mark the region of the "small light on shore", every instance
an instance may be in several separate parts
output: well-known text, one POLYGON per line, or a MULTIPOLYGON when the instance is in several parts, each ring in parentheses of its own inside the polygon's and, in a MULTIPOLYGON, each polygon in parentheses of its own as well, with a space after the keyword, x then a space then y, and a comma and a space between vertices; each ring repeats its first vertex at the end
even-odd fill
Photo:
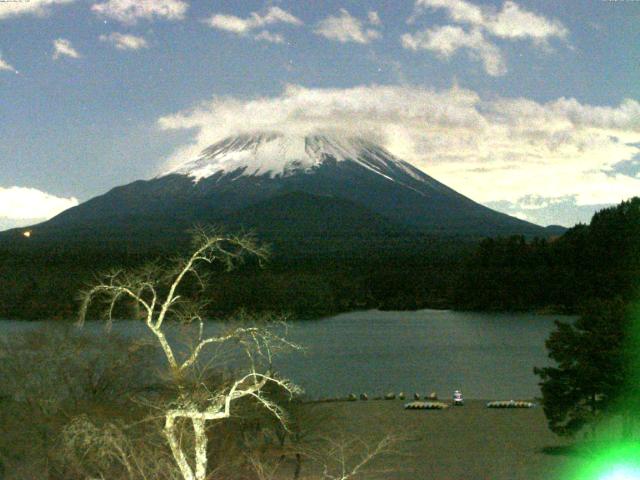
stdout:
POLYGON ((30 230, 28 230, 23 232, 23 236, 27 238, 30 238, 32 233, 30 230))

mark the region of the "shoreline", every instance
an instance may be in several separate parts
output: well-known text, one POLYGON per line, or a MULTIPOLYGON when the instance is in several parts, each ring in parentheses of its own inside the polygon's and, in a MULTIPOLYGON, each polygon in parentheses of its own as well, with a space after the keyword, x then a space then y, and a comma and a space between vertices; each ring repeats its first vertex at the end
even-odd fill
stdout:
MULTIPOLYGON (((327 319, 342 315, 358 313, 374 312, 385 313, 413 313, 427 311, 445 312, 449 311, 457 313, 484 314, 484 315, 495 314, 499 315, 524 314, 538 316, 556 315, 565 316, 575 316, 576 312, 557 306, 548 306, 529 309, 515 310, 471 309, 457 308, 451 305, 446 307, 440 306, 425 306, 420 308, 410 309, 385 309, 377 307, 348 309, 321 315, 305 316, 302 315, 287 321, 290 323, 298 323, 318 321, 327 319)), ((68 318, 51 318, 47 319, 37 318, 6 318, 0 317, 0 323, 5 322, 22 322, 26 323, 39 322, 67 323, 72 324, 78 320, 74 317, 68 318)), ((234 315, 226 315, 219 317, 209 317, 205 318, 205 322, 218 322, 233 321, 228 319, 234 315)), ((85 320, 88 323, 103 321, 100 319, 89 318, 85 320)), ((113 322, 126 321, 133 321, 130 319, 118 319, 113 322)))
MULTIPOLYGON (((386 399, 378 396, 364 400, 360 398, 352 399, 347 397, 307 399, 303 399, 301 403, 306 404, 348 403, 350 404, 379 402, 384 403, 393 403, 405 405, 407 403, 416 401, 423 402, 438 402, 446 404, 450 408, 463 408, 463 406, 454 406, 451 399, 447 396, 446 400, 442 398, 428 399, 422 396, 420 399, 414 399, 413 395, 408 395, 403 399, 398 398, 390 399, 386 399)), ((468 397, 464 397, 465 404, 471 402, 485 404, 492 402, 508 402, 512 400, 515 402, 529 402, 534 404, 534 408, 540 408, 540 398, 536 397, 521 396, 507 399, 503 398, 483 399, 468 397)))

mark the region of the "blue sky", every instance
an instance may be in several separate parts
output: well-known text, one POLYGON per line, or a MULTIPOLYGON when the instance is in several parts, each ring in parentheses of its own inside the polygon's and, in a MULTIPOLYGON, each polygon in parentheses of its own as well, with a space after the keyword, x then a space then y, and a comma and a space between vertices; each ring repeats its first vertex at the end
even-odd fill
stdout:
POLYGON ((189 160, 200 148, 244 128, 317 130, 337 127, 375 137, 390 150, 446 184, 480 202, 541 224, 587 222, 595 209, 640 193, 640 1, 535 0, 502 1, 456 0, 340 1, 33 0, 0 4, 0 228, 27 225, 125 183, 159 174, 168 164, 189 160))

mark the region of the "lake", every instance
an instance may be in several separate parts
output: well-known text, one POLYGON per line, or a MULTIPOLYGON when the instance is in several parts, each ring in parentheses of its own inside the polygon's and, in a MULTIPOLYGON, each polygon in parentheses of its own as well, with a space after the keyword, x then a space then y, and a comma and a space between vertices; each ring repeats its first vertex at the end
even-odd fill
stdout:
MULTIPOLYGON (((574 317, 555 315, 477 313, 442 310, 423 310, 411 312, 385 312, 372 310, 342 314, 325 319, 295 323, 290 330, 290 339, 306 347, 306 353, 294 352, 275 360, 277 370, 303 387, 311 398, 367 393, 370 397, 388 392, 404 392, 411 397, 415 391, 422 395, 435 391, 442 397, 449 397, 455 389, 461 389, 466 398, 487 399, 533 398, 540 395, 537 376, 533 375, 533 367, 549 365, 544 343, 552 329, 554 319, 569 321, 574 317)), ((0 334, 10 334, 37 327, 43 322, 1 321, 0 334)), ((145 334, 142 322, 117 322, 113 328, 127 335, 145 334)), ((87 324, 88 331, 99 328, 97 324, 87 324)), ((213 322, 207 329, 215 329, 213 322)))

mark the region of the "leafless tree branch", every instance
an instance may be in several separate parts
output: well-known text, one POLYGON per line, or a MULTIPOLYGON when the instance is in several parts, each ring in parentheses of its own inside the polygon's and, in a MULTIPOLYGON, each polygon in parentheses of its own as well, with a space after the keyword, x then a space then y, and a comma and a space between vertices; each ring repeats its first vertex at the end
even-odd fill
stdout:
POLYGON ((300 348, 275 332, 274 326, 242 326, 220 335, 205 337, 201 304, 183 297, 179 291, 186 277, 191 275, 204 290, 206 276, 197 269, 201 266, 219 262, 228 269, 234 268, 248 254, 262 262, 268 253, 249 236, 224 235, 204 228, 197 228, 194 233, 193 251, 189 256, 175 261, 172 266, 164 270, 153 264, 131 272, 115 271, 101 277, 99 283, 83 292, 79 318, 80 325, 85 321, 89 307, 94 300, 101 299, 106 302, 105 316, 109 324, 114 320, 115 307, 121 299, 127 298, 142 310, 144 322, 162 348, 171 372, 178 377, 184 376, 197 365, 206 347, 231 343, 241 346, 249 361, 248 373, 241 375, 227 387, 222 386, 210 393, 204 385, 204 399, 181 389, 177 399, 164 409, 164 434, 184 480, 204 480, 208 473, 206 422, 231 418, 233 405, 241 398, 251 398, 268 410, 280 423, 286 424, 285 412, 263 392, 266 385, 271 384, 290 395, 298 393, 299 389, 286 379, 278 378, 271 370, 273 355, 283 349, 300 348), (166 320, 170 317, 183 324, 198 323, 198 339, 190 351, 181 361, 167 337, 164 328, 166 320), (184 450, 177 424, 182 418, 192 423, 194 450, 191 461, 184 450))

